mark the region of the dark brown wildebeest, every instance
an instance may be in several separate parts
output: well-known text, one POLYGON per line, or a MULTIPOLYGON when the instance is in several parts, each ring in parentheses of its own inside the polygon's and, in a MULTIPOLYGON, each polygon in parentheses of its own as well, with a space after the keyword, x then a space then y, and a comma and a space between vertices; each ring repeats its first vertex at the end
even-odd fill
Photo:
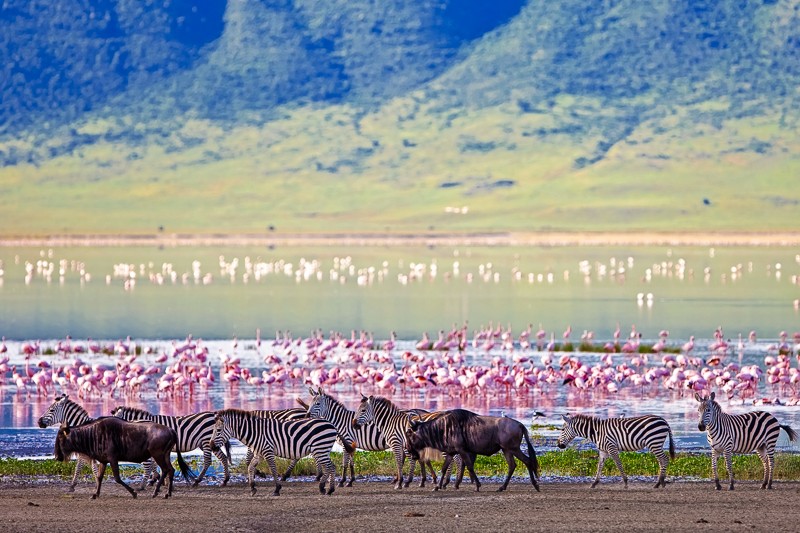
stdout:
MULTIPOLYGON (((420 452, 426 448, 438 449, 446 454, 443 472, 447 469, 452 458, 456 454, 460 455, 478 491, 481 485, 474 470, 474 462, 477 455, 490 456, 502 450, 508 465, 508 472, 504 482, 498 490, 505 490, 516 467, 515 457, 520 459, 527 467, 533 487, 539 492, 539 486, 536 478, 539 468, 538 461, 526 427, 518 421, 505 417, 484 416, 462 409, 454 409, 430 421, 410 420, 410 426, 406 433, 406 444, 409 454, 413 457, 418 457, 420 452), (521 444, 524 437, 530 455, 526 456, 521 450, 521 444)), ((434 491, 443 488, 443 476, 434 491)))
MULTIPOLYGON (((66 423, 60 427, 55 443, 55 458, 60 461, 67 461, 73 453, 82 454, 100 463, 97 476, 97 487, 92 499, 99 496, 106 465, 110 464, 115 480, 129 491, 132 496, 136 499, 137 493, 120 478, 119 461, 141 463, 152 457, 161 470, 153 495, 157 495, 166 478, 170 481, 166 499, 172 495, 174 469, 170 460, 170 453, 177 443, 177 435, 174 430, 160 424, 148 422, 128 422, 116 417, 102 417, 82 425, 70 428, 66 423)), ((178 462, 182 473, 187 480, 192 476, 188 466, 178 451, 178 462)))

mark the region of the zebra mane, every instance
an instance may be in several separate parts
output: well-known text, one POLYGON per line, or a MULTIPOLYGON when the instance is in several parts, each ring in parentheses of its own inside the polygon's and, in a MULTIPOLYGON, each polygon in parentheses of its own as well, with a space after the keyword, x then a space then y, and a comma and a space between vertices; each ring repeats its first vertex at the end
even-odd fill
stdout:
POLYGON ((397 411, 401 410, 392 402, 388 399, 384 397, 378 396, 373 396, 372 401, 376 408, 380 408, 388 410, 397 411))
POLYGON ((581 414, 575 414, 570 417, 573 421, 592 421, 592 422, 601 420, 602 419, 596 416, 581 414))
MULTIPOLYGON (((125 406, 121 406, 122 409, 130 414, 134 415, 145 416, 156 416, 155 414, 143 409, 133 407, 125 406)), ((118 407, 115 411, 120 408, 118 407)))
POLYGON ((90 418, 87 410, 83 406, 76 402, 72 400, 65 394, 64 395, 56 397, 56 399, 48 410, 52 409, 58 402, 63 402, 65 409, 71 407, 75 408, 77 411, 88 418, 90 418))
MULTIPOLYGON (((324 392, 322 392, 318 395, 325 398, 329 401, 334 405, 344 409, 348 411, 352 411, 346 407, 343 403, 336 398, 329 394, 324 392)), ((376 399, 378 398, 373 398, 376 399)))
POLYGON ((255 418, 261 418, 252 411, 236 408, 231 408, 217 411, 217 414, 223 416, 227 415, 240 416, 255 418))

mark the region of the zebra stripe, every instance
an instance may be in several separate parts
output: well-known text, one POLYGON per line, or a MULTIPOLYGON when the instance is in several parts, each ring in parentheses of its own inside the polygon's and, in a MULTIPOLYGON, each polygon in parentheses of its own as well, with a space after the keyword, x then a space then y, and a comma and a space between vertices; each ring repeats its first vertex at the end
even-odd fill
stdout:
MULTIPOLYGON (((304 419, 308 416, 305 409, 297 408, 289 408, 277 410, 253 410, 249 411, 258 417, 285 421, 304 419)), ((298 461, 294 459, 290 464, 285 472, 281 477, 281 481, 286 481, 290 476, 298 461)), ((253 450, 248 447, 244 461, 245 465, 249 465, 254 456, 253 450)), ((266 478, 266 474, 256 469, 256 475, 266 478)), ((317 482, 322 477, 323 473, 320 469, 318 472, 317 482)))
MULTIPOLYGON (((332 494, 335 489, 335 467, 331 461, 330 454, 337 437, 336 428, 327 421, 309 418, 301 420, 285 421, 258 417, 251 412, 235 409, 228 409, 216 412, 213 436, 214 442, 236 438, 254 451, 254 458, 248 465, 248 476, 252 496, 256 493, 254 478, 255 468, 260 459, 264 458, 269 465, 275 482, 274 495, 279 495, 281 487, 275 460, 276 456, 291 459, 298 459, 312 454, 318 469, 323 469, 327 475, 329 486, 327 494, 332 494)), ((324 478, 319 485, 320 493, 326 494, 324 478)))
MULTIPOLYGON (((58 424, 65 424, 69 427, 72 427, 84 424, 94 420, 82 406, 69 399, 67 393, 56 397, 54 401, 41 417, 37 420, 40 428, 44 428, 58 424)), ((76 465, 71 484, 68 489, 68 492, 73 492, 77 483, 78 476, 84 464, 89 464, 96 479, 99 473, 99 465, 86 455, 78 454, 76 460, 76 465)))
POLYGON ((637 451, 645 448, 655 455, 659 464, 659 476, 654 488, 667 486, 665 479, 670 457, 674 459, 675 455, 674 443, 671 430, 668 424, 663 418, 653 415, 647 415, 630 418, 613 418, 603 419, 582 415, 563 415, 564 424, 558 439, 558 447, 564 449, 575 437, 583 437, 597 445, 599 452, 599 460, 596 476, 591 488, 598 484, 605 461, 608 457, 612 458, 620 472, 626 488, 627 480, 619 455, 619 451, 637 451), (669 438, 669 458, 664 450, 664 443, 669 438))
POLYGON ((410 419, 413 415, 400 409, 389 400, 385 398, 372 396, 367 397, 362 395, 362 400, 352 420, 356 427, 368 424, 374 424, 383 435, 388 446, 393 452, 397 468, 397 481, 395 488, 400 489, 409 485, 413 477, 416 460, 409 455, 409 478, 403 485, 403 467, 406 455, 406 431, 410 426, 410 419))
MULTIPOLYGON (((199 448, 203 451, 203 468, 194 482, 194 486, 198 485, 211 464, 211 456, 212 450, 209 441, 213 432, 214 424, 214 412, 206 411, 184 416, 177 416, 157 415, 144 410, 131 407, 119 406, 112 410, 111 414, 128 421, 152 421, 166 426, 176 431, 178 437, 177 452, 187 452, 199 448)), ((226 485, 230 478, 229 461, 219 447, 228 444, 220 440, 214 453, 222 464, 224 469, 224 479, 222 486, 226 485)), ((148 479, 153 467, 153 462, 145 463, 146 474, 143 483, 148 479)))
POLYGON ((736 415, 730 415, 723 412, 720 406, 715 400, 715 393, 713 392, 705 399, 696 393, 694 398, 701 404, 698 408, 699 417, 698 430, 707 432, 707 439, 711 447, 712 468, 716 489, 721 490, 717 467, 719 454, 723 454, 729 475, 729 490, 734 490, 734 478, 732 466, 732 453, 757 453, 765 470, 761 489, 772 489, 775 450, 781 429, 785 430, 791 442, 797 440, 797 434, 789 425, 781 425, 772 414, 762 411, 757 411, 736 415))
POLYGON ((348 465, 350 472, 350 479, 346 486, 351 487, 355 479, 354 466, 354 451, 347 451, 348 447, 357 448, 369 451, 385 451, 388 447, 385 439, 377 426, 373 424, 365 424, 358 427, 353 427, 353 421, 355 417, 355 411, 349 410, 338 400, 326 393, 320 387, 317 392, 311 387, 309 391, 312 396, 312 402, 308 409, 308 416, 326 420, 335 426, 337 430, 339 441, 350 446, 344 446, 342 477, 339 483, 340 487, 344 486, 347 476, 348 465))

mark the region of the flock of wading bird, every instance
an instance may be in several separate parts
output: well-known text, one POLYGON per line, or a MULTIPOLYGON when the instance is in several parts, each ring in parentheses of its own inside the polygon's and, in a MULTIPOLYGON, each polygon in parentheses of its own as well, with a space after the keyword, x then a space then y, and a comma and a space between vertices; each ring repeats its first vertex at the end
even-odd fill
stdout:
MULTIPOLYGON (((255 476, 258 463, 265 459, 275 480, 273 495, 278 496, 284 482, 299 459, 312 455, 317 467, 320 494, 333 494, 336 470, 330 455, 337 440, 344 450, 340 487, 346 483, 348 466, 351 474, 348 487, 355 481, 353 456, 356 450, 392 450, 396 463, 395 488, 408 487, 412 480, 417 460, 421 466, 421 487, 425 485, 427 465, 437 490, 445 488, 450 479, 450 468, 453 461, 460 467, 454 487, 458 488, 466 467, 477 492, 482 485, 473 468, 477 455, 503 454, 508 466, 506 477, 497 490, 505 491, 515 470, 518 458, 527 469, 532 485, 539 492, 539 464, 527 427, 513 418, 481 415, 460 408, 433 412, 401 409, 383 396, 363 396, 356 410, 351 410, 321 388, 309 388, 312 399, 301 408, 261 411, 234 409, 201 412, 185 416, 164 416, 120 405, 109 416, 92 419, 82 407, 64 395, 59 396, 39 420, 40 427, 60 424, 55 443, 55 457, 63 461, 76 454, 78 461, 70 490, 74 488, 82 461, 91 462, 97 480, 93 499, 98 497, 106 465, 110 464, 114 477, 135 498, 137 493, 120 478, 119 461, 146 462, 141 490, 154 471, 153 464, 160 466, 153 498, 166 481, 168 487, 167 498, 172 494, 174 472, 169 453, 176 450, 180 469, 188 483, 193 477, 196 486, 208 470, 214 452, 225 468, 224 486, 230 480, 230 439, 237 439, 248 448, 246 463, 251 496, 256 494, 255 476), (195 477, 180 453, 199 448, 204 452, 203 470, 195 477), (293 460, 283 477, 279 477, 275 457, 293 460), (444 461, 438 483, 430 459, 443 455, 444 461), (410 464, 406 480, 403 467, 408 456, 410 464)), ((735 415, 725 414, 712 392, 706 396, 694 393, 698 405, 698 429, 707 433, 716 490, 721 490, 717 467, 718 457, 723 455, 729 476, 729 491, 734 489, 732 454, 756 452, 765 469, 761 489, 772 489, 775 447, 782 429, 792 442, 798 438, 794 430, 764 410, 735 415)), ((598 485, 605 461, 610 457, 619 470, 626 489, 629 483, 619 456, 621 451, 649 450, 659 461, 659 474, 654 488, 665 487, 668 461, 676 455, 671 428, 664 418, 653 415, 604 419, 580 414, 563 415, 564 424, 558 439, 558 447, 564 449, 575 437, 582 437, 598 446, 599 461, 592 489, 598 485)))
POLYGON ((591 332, 584 332, 579 343, 570 342, 571 327, 567 327, 557 345, 554 332, 534 331, 530 325, 516 337, 509 326, 477 329, 469 342, 466 324, 431 340, 426 333, 415 344, 398 342, 394 333, 385 341, 377 343, 367 331, 347 335, 317 331, 306 337, 294 337, 288 332, 277 332, 275 339, 262 343, 259 331, 253 344, 244 348, 252 365, 243 364, 238 341, 211 351, 208 344, 192 336, 157 347, 129 339, 103 343, 95 341, 77 342, 69 337, 46 347, 40 341, 20 343, 16 364, 12 364, 4 337, 0 346, 0 385, 15 386, 17 394, 46 396, 56 393, 70 393, 82 399, 102 397, 136 398, 153 391, 160 399, 196 397, 221 384, 233 391, 243 388, 271 391, 310 386, 368 392, 387 396, 423 390, 459 397, 546 393, 565 386, 579 394, 616 394, 625 387, 641 392, 707 393, 716 388, 728 398, 756 403, 796 405, 800 400, 800 366, 793 366, 793 358, 800 353, 800 331, 791 338, 782 330, 777 341, 757 348, 755 331, 733 342, 725 338, 721 327, 713 331, 714 341, 697 347, 694 336, 684 343, 670 342, 668 330, 662 330, 653 344, 643 342, 641 333, 633 325, 627 338, 621 339, 619 326, 609 342, 595 343, 591 332), (741 364, 746 350, 763 355, 763 364, 741 364))

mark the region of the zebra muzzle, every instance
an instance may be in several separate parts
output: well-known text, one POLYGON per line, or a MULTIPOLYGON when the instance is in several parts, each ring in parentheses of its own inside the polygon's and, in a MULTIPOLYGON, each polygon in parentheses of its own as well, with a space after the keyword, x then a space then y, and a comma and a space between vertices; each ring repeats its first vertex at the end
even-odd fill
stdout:
POLYGON ((706 430, 706 428, 705 424, 701 422, 701 423, 698 424, 698 430, 702 432, 706 430))

